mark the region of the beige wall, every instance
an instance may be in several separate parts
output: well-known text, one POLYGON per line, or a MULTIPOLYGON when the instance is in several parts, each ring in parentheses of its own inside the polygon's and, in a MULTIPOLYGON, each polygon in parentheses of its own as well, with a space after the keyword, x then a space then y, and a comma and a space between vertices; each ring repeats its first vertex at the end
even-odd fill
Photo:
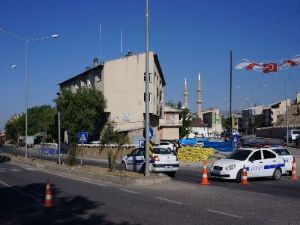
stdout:
POLYGON ((161 129, 160 128, 159 135, 160 139, 171 140, 179 139, 179 128, 175 129, 171 127, 165 127, 161 129))
MULTIPOLYGON (((144 93, 145 89, 144 75, 145 69, 145 54, 141 54, 137 55, 134 55, 116 60, 105 62, 102 80, 104 85, 103 90, 104 95, 107 100, 107 107, 106 111, 111 113, 110 116, 110 120, 117 122, 117 129, 122 130, 138 129, 144 126, 144 119, 143 115, 145 111, 144 93)), ((154 57, 152 52, 150 52, 149 59, 150 63, 149 70, 151 74, 151 81, 149 84, 149 90, 151 94, 151 101, 149 104, 149 113, 158 114, 158 108, 160 96, 162 89, 162 83, 154 62, 154 57)))

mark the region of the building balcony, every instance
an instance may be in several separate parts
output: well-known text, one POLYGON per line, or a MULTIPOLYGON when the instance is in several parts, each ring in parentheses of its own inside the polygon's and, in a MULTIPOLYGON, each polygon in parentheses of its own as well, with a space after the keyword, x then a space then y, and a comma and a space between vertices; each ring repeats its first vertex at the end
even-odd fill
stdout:
POLYGON ((159 119, 159 127, 178 127, 182 126, 182 120, 171 120, 159 119))

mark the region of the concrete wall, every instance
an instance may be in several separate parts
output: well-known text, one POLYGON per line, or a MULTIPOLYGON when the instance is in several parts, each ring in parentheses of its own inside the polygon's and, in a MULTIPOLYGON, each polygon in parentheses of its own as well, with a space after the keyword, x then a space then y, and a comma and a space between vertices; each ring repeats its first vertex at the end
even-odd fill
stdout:
MULTIPOLYGON (((283 139, 286 134, 286 127, 282 126, 278 127, 274 127, 262 128, 257 128, 256 131, 256 136, 259 137, 272 138, 279 139, 283 139)), ((287 128, 292 129, 300 129, 300 125, 298 126, 290 126, 287 128)))

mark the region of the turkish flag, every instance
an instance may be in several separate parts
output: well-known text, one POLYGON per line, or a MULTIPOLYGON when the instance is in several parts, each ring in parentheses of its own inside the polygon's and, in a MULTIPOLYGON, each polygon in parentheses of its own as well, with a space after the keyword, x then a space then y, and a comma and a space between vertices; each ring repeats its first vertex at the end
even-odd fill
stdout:
POLYGON ((297 65, 295 61, 291 60, 287 60, 282 63, 284 64, 288 64, 292 67, 295 67, 297 65))
POLYGON ((254 70, 252 69, 256 66, 259 66, 259 64, 255 63, 250 63, 246 68, 246 70, 254 70))
POLYGON ((273 72, 277 72, 278 67, 276 63, 270 63, 266 64, 263 64, 263 72, 266 73, 273 72))

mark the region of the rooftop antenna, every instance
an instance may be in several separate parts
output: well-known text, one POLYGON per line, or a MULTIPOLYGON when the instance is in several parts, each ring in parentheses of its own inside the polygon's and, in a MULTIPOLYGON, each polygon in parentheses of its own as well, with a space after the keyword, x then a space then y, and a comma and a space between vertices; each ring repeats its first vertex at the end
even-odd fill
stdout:
POLYGON ((122 29, 121 27, 120 40, 120 46, 121 56, 123 52, 123 34, 122 29))
POLYGON ((99 62, 101 62, 102 58, 102 27, 100 23, 99 30, 99 43, 100 55, 99 62))

